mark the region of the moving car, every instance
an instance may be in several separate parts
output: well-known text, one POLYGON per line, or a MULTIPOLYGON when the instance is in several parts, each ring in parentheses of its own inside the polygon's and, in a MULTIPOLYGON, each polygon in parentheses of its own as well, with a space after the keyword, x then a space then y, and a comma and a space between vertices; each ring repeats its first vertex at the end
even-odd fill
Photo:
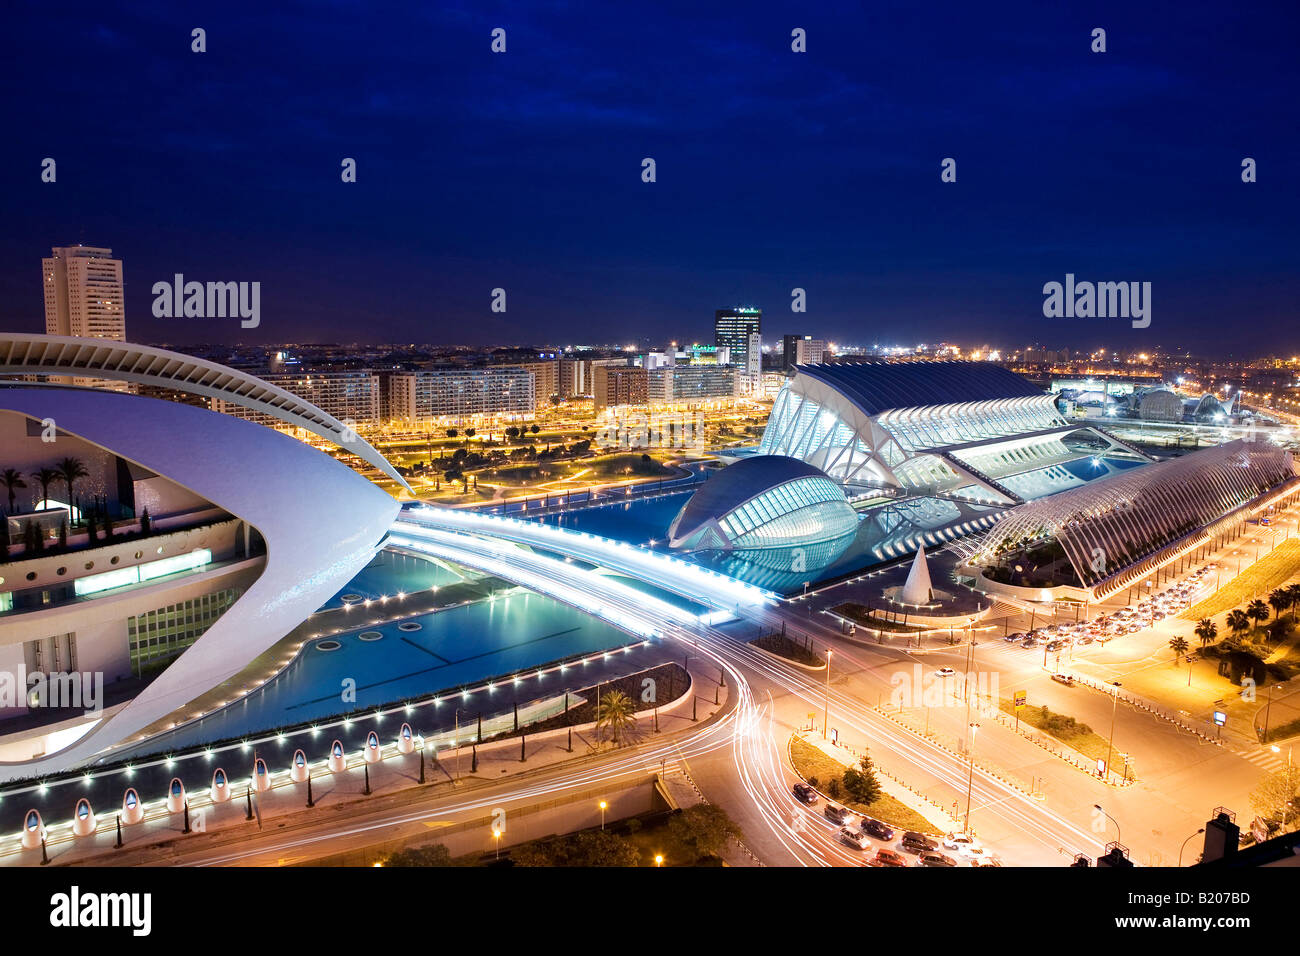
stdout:
POLYGON ((1009 643, 1015 643, 1023 640, 1027 635, 1023 632, 1017 632, 1006 635, 1003 640, 1009 643))
POLYGON ((902 867, 907 866, 906 859, 894 850, 882 848, 878 850, 871 863, 876 866, 897 867, 902 867))
POLYGON ((937 850, 939 844, 924 835, 913 831, 906 831, 903 836, 900 845, 903 850, 914 853, 937 850))
POLYGON ((861 824, 863 830, 872 836, 885 841, 892 841, 896 835, 894 829, 881 821, 867 818, 861 824))
POLYGON ((1051 675, 1052 680, 1067 686, 1073 686, 1075 680, 1072 675, 1056 673, 1051 675))
POLYGON ((840 826, 845 826, 853 819, 854 815, 848 808, 832 803, 827 803, 824 812, 825 817, 833 823, 840 826))
POLYGON ((936 677, 944 678, 951 677, 955 675, 954 669, 950 667, 941 667, 934 672, 936 677))
POLYGON ((921 866, 934 867, 953 867, 957 866, 956 860, 942 853, 935 851, 926 851, 921 853, 918 859, 917 864, 921 866))
POLYGON ((977 846, 973 837, 966 833, 949 833, 942 839, 942 844, 945 849, 954 850, 962 850, 967 848, 977 846))
POLYGON ((866 850, 870 848, 871 844, 868 836, 865 832, 846 826, 840 829, 838 835, 838 839, 843 843, 859 850, 866 850))
POLYGON ((816 805, 819 801, 819 795, 815 789, 806 783, 796 783, 792 788, 793 795, 801 802, 809 806, 816 805))

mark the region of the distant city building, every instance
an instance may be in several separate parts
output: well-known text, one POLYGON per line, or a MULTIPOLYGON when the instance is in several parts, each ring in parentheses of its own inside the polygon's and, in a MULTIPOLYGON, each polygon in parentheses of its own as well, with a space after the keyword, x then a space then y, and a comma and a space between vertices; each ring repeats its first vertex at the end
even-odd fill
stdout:
POLYGON ((46 334, 107 339, 125 342, 124 297, 122 262, 112 257, 112 249, 80 246, 54 247, 51 256, 42 260, 46 334))
POLYGON ((693 345, 685 353, 686 361, 693 365, 726 365, 731 363, 731 353, 728 347, 693 345))
POLYGON ((530 372, 533 376, 533 401, 534 411, 539 411, 549 406, 560 394, 560 362, 553 359, 541 361, 520 363, 514 367, 530 372))
POLYGON ((599 364, 594 367, 592 376, 593 382, 592 391, 595 409, 633 405, 645 405, 648 401, 648 374, 646 369, 625 365, 599 364))
POLYGON ((559 393, 561 400, 592 395, 594 390, 593 371, 598 366, 627 366, 627 358, 623 358, 564 358, 560 360, 559 375, 560 382, 559 393))
POLYGON ((735 397, 738 379, 736 367, 728 365, 697 365, 693 363, 647 370, 648 400, 653 404, 693 403, 735 397))
POLYGON ((795 348, 794 360, 796 364, 821 364, 824 360, 827 347, 824 340, 814 339, 810 336, 804 336, 794 342, 795 348))
POLYGON ((536 372, 517 366, 490 366, 473 368, 448 368, 393 373, 389 380, 389 419, 415 422, 442 418, 459 420, 472 417, 507 415, 529 416, 535 413, 536 372))
POLYGON ((761 371, 761 329, 762 309, 739 307, 734 309, 724 309, 715 311, 715 347, 728 349, 731 363, 741 367, 742 375, 751 376, 754 383, 761 371))
MULTIPOLYGON (((264 374, 262 380, 285 390, 314 405, 340 421, 355 427, 369 427, 379 424, 381 416, 379 375, 368 371, 327 371, 319 372, 296 371, 264 374)), ((284 427, 284 423, 262 412, 252 410, 226 399, 214 398, 210 404, 213 411, 256 422, 271 427, 284 427)))

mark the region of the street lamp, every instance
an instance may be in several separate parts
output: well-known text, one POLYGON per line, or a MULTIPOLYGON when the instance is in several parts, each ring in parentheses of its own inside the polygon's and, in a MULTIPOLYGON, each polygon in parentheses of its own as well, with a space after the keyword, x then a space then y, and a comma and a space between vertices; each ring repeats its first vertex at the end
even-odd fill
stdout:
POLYGON ((1111 771, 1111 759, 1113 752, 1113 747, 1118 698, 1118 688, 1123 685, 1117 681, 1111 683, 1115 690, 1113 694, 1112 724, 1108 746, 1108 753, 1105 766, 1105 779, 1108 783, 1111 771))
POLYGON ((1118 822, 1105 811, 1100 804, 1094 804, 1094 809, 1099 812, 1100 812, 1112 823, 1116 826, 1117 834, 1116 843, 1122 843, 1122 836, 1118 822))
POLYGON ((599 804, 602 819, 601 826, 602 832, 605 828, 605 816, 608 804, 604 799, 599 804))
POLYGON ((963 827, 965 833, 969 834, 970 830, 969 824, 971 808, 971 802, 973 786, 973 750, 976 733, 980 725, 973 722, 969 724, 970 734, 970 742, 968 748, 968 761, 969 765, 967 801, 964 826, 963 827))
POLYGON ((499 861, 499 843, 501 835, 501 830, 493 826, 492 833, 494 839, 495 853, 495 859, 499 861))
POLYGON ((657 854, 654 859, 656 867, 662 867, 664 860, 663 854, 657 854))
POLYGON ((1196 831, 1184 841, 1180 850, 1179 861, 1178 866, 1181 867, 1183 853, 1188 842, 1197 836, 1204 833, 1204 826, 1196 831))
POLYGON ((823 731, 823 740, 827 739, 829 715, 829 690, 831 662, 833 651, 828 648, 827 651, 826 674, 825 701, 823 731))

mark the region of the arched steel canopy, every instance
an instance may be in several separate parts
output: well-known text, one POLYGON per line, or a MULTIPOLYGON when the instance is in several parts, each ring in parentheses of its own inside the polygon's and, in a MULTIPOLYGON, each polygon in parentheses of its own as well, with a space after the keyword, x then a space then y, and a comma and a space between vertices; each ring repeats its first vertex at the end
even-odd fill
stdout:
POLYGON ((385 457, 347 426, 308 401, 245 372, 164 349, 102 339, 15 333, 0 333, 0 374, 84 375, 99 378, 165 387, 234 403, 308 430, 365 460, 414 495, 409 485, 385 457))

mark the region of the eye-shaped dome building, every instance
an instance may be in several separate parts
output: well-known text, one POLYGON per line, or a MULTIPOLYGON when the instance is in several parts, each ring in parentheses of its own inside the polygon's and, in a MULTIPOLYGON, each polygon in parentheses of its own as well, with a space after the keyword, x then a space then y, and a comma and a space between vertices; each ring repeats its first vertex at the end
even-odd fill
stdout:
POLYGON ((843 553, 857 533, 858 517, 839 485, 815 467, 795 458, 777 455, 760 455, 734 463, 709 479, 688 501, 669 528, 669 545, 675 549, 702 552, 726 552, 765 567, 789 571, 809 571, 830 564, 843 553))

